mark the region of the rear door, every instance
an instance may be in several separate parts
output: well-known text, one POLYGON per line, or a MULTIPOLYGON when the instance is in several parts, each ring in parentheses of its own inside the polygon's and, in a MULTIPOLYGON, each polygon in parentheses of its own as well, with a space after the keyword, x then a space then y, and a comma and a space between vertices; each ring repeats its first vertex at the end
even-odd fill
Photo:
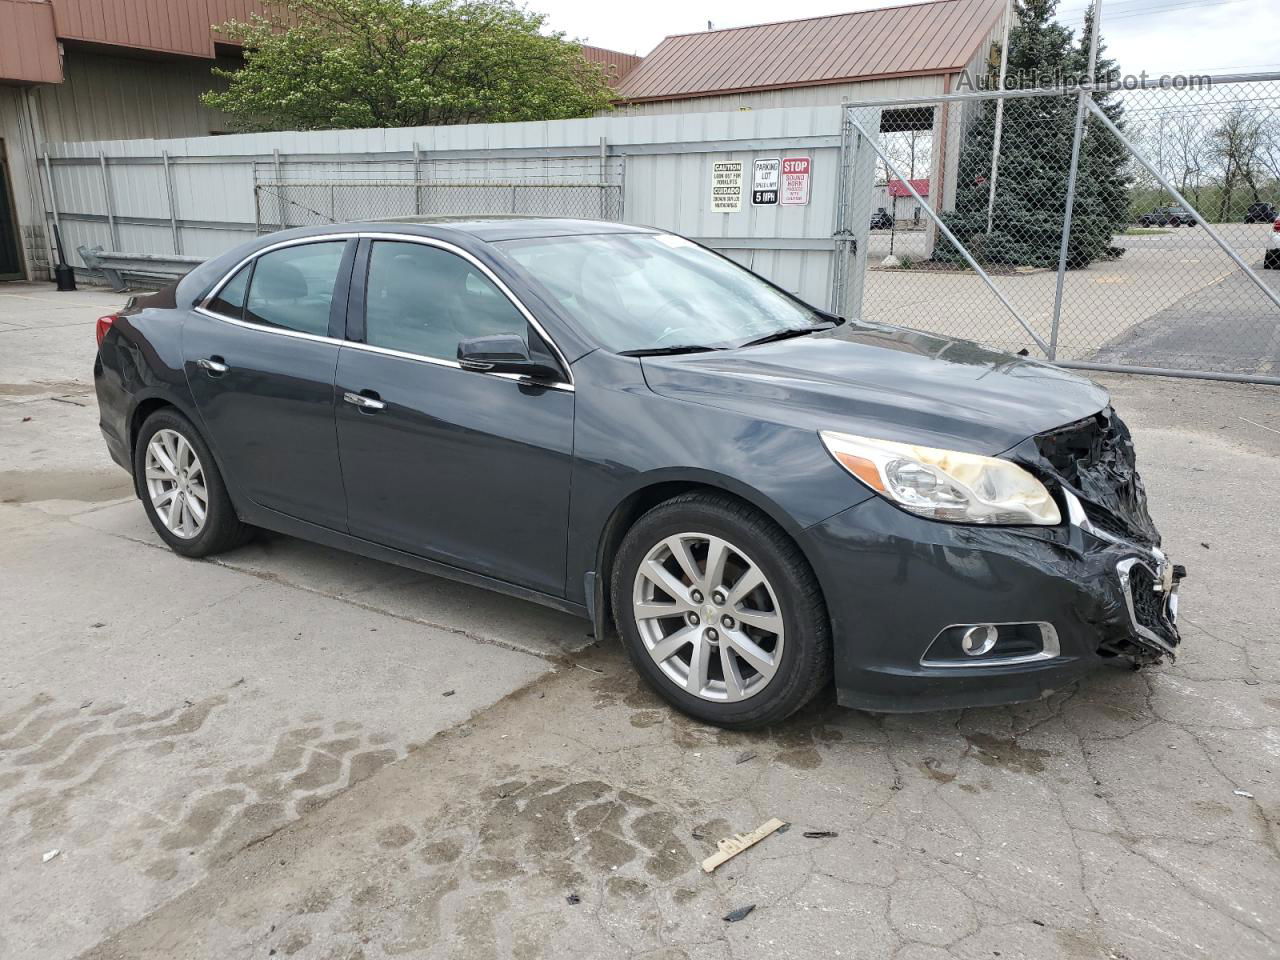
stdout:
POLYGON ((549 345, 513 300, 475 260, 448 246, 389 240, 366 240, 354 273, 352 343, 341 350, 337 378, 337 425, 351 534, 545 593, 563 597, 575 396, 569 383, 539 386, 507 377, 461 369, 455 360, 459 339, 511 332, 525 337, 531 349, 555 363, 549 345))
POLYGON ((296 243, 270 250, 244 266, 191 315, 183 329, 183 350, 187 377, 209 439, 234 494, 288 516, 338 530, 346 530, 346 507, 336 444, 334 378, 341 341, 337 336, 344 324, 349 277, 357 240, 342 238, 296 243))

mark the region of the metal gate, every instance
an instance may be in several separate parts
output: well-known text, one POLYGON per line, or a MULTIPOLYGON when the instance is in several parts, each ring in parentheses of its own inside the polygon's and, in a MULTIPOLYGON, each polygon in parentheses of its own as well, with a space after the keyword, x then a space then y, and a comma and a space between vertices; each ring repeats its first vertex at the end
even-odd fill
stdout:
POLYGON ((1094 88, 975 91, 937 97, 847 104, 844 113, 833 303, 846 315, 934 331, 1079 368, 1280 383, 1280 270, 1266 268, 1280 197, 1280 73, 1244 76, 1178 78, 1094 88))
POLYGON ((291 227, 373 219, 502 215, 573 217, 619 221, 623 215, 623 157, 575 157, 381 160, 359 161, 309 160, 267 161, 254 164, 255 225, 259 234, 291 227))

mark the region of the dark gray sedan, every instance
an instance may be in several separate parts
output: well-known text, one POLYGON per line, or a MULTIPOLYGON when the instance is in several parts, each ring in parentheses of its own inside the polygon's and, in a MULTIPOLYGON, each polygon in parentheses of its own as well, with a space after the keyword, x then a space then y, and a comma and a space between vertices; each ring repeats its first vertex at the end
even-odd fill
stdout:
POLYGON ((841 704, 883 711, 911 711, 1036 699, 1109 660, 1145 663, 1175 653, 1177 579, 1149 516, 1128 433, 1100 387, 1052 366, 901 328, 842 322, 692 241, 661 231, 588 221, 528 219, 369 223, 287 231, 254 240, 202 265, 178 283, 99 322, 95 376, 103 433, 112 457, 129 471, 156 533, 178 553, 197 558, 230 549, 262 527, 479 585, 590 617, 599 636, 612 620, 642 676, 674 706, 708 722, 739 728, 782 720, 834 680, 841 704))

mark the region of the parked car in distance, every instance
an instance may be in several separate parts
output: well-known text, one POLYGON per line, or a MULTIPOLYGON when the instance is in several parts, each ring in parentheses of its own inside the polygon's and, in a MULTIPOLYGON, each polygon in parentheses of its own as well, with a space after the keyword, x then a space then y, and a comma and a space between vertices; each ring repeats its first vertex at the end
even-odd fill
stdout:
POLYGON ((870 229, 874 230, 879 229, 892 229, 894 226, 894 220, 891 214, 887 212, 884 207, 879 207, 876 212, 872 215, 870 222, 870 229))
POLYGON ((1177 206, 1156 208, 1137 217, 1137 223, 1142 227, 1187 226, 1194 226, 1197 222, 1195 215, 1185 207, 1177 206))
POLYGON ((1274 223, 1280 215, 1274 205, 1266 202, 1256 202, 1249 205, 1245 213, 1243 222, 1248 224, 1257 223, 1274 223))
POLYGON ((1278 218, 1273 225, 1267 249, 1264 255, 1264 269, 1280 270, 1280 218, 1278 218))
POLYGON ((340 224, 283 231, 249 241, 199 266, 179 282, 98 321, 94 378, 106 448, 127 471, 156 534, 178 554, 198 558, 234 548, 260 527, 493 589, 590 618, 599 637, 613 621, 638 672, 669 703, 701 720, 736 729, 781 721, 833 682, 842 705, 881 711, 914 711, 1035 700, 1107 662, 1150 663, 1177 651, 1177 569, 1160 550, 1127 430, 1099 385, 1047 364, 904 328, 842 321, 694 242, 660 230, 581 220, 501 218, 340 224))

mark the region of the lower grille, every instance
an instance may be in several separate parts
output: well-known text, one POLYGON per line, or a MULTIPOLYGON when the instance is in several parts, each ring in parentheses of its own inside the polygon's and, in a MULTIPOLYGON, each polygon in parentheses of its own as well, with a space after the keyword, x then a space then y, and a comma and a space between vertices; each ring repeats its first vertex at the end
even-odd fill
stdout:
MULTIPOLYGON (((1120 562, 1117 570, 1125 593, 1138 643, 1144 644, 1156 652, 1172 654, 1180 642, 1180 636, 1173 618, 1171 607, 1171 593, 1162 589, 1157 574, 1142 561, 1135 558, 1120 562)), ((1176 590, 1176 582, 1180 569, 1175 567, 1173 591, 1176 590)))
POLYGON ((1130 579, 1129 583, 1135 619, 1140 626, 1163 635, 1176 638, 1177 634, 1166 614, 1165 594, 1156 591, 1156 580, 1146 567, 1135 565, 1130 572, 1130 579))

